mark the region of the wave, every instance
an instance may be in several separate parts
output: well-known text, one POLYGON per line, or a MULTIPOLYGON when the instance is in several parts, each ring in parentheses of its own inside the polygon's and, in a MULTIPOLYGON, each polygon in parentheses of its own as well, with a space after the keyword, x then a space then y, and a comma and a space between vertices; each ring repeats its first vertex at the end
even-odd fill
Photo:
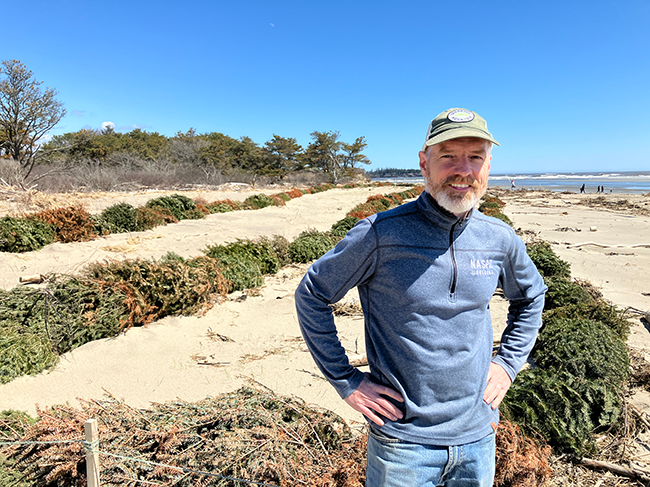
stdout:
POLYGON ((650 178, 650 171, 644 171, 642 172, 628 172, 624 173, 618 172, 603 172, 581 173, 527 173, 493 174, 489 175, 491 180, 508 180, 512 179, 543 180, 557 179, 568 180, 581 180, 604 179, 624 179, 628 180, 635 179, 646 179, 650 178))

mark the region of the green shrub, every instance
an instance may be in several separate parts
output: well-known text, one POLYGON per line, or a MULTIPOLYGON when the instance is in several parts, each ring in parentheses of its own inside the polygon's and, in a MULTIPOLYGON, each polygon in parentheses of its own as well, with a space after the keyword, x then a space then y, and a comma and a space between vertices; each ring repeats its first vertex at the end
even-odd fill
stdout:
POLYGON ((127 319, 128 313, 125 295, 116 286, 103 286, 99 282, 67 276, 51 276, 46 289, 14 288, 10 291, 0 291, 0 351, 0 382, 10 380, 21 375, 38 373, 55 364, 58 356, 86 343, 98 339, 116 336, 127 319))
POLYGON ((39 220, 24 218, 6 217, 0 218, 0 251, 5 252, 25 252, 38 250, 47 245, 55 241, 55 234, 54 230, 50 225, 39 220))
POLYGON ((0 412, 0 442, 5 438, 19 438, 23 436, 30 425, 34 424, 37 420, 31 417, 26 413, 22 411, 12 410, 4 410, 0 412))
POLYGON ((286 206, 286 200, 277 195, 271 195, 270 197, 272 201, 272 205, 274 206, 283 207, 281 206, 286 206))
POLYGON ((8 459, 1 454, 0 455, 0 485, 10 487, 31 487, 34 485, 16 464, 17 462, 12 459, 8 459))
POLYGON ((481 204, 479 207, 479 211, 484 212, 483 209, 487 211, 492 211, 499 212, 505 207, 505 203, 501 199, 496 196, 485 194, 481 199, 481 204))
POLYGON ((607 327, 615 333, 622 340, 626 341, 629 335, 631 324, 626 318, 625 311, 619 310, 613 305, 608 303, 601 299, 597 299, 592 301, 582 302, 561 307, 550 310, 544 312, 543 321, 545 322, 561 318, 568 318, 579 317, 603 323, 607 327))
POLYGON ((286 202, 290 201, 292 199, 288 194, 284 193, 278 193, 278 194, 274 196, 276 196, 280 198, 286 202))
POLYGON ((169 209, 162 207, 150 207, 144 206, 136 209, 136 221, 137 227, 143 230, 148 230, 162 225, 166 225, 170 223, 178 223, 178 219, 174 217, 172 213, 169 209))
POLYGON ((542 241, 527 244, 527 251, 528 254, 542 276, 547 277, 551 277, 570 278, 570 264, 560 259, 547 242, 542 241))
POLYGON ((533 351, 533 357, 540 368, 566 371, 576 377, 588 380, 600 380, 611 386, 616 390, 620 389, 629 376, 629 362, 625 342, 612 330, 600 322, 574 316, 570 318, 547 318, 539 335, 533 351))
POLYGON ((243 205, 246 209, 259 209, 267 207, 273 205, 273 199, 267 195, 263 194, 256 194, 258 195, 253 195, 249 197, 244 200, 243 205))
POLYGON ((481 203, 478 209, 483 214, 494 217, 498 219, 511 226, 512 226, 512 222, 509 217, 502 212, 502 210, 505 206, 505 204, 502 200, 495 196, 488 195, 484 195, 481 200, 481 203))
POLYGON ((281 266, 284 266, 292 262, 289 254, 289 250, 290 242, 284 237, 280 235, 274 235, 269 238, 263 236, 262 239, 268 239, 271 246, 276 254, 281 266))
POLYGON ((321 232, 314 230, 308 230, 301 233, 298 238, 293 241, 289 246, 289 255, 292 262, 299 263, 305 263, 310 262, 319 258, 334 247, 339 238, 333 236, 328 232, 321 232))
POLYGON ((479 211, 485 214, 491 215, 495 213, 501 212, 503 206, 496 201, 492 200, 488 201, 482 201, 479 207, 479 211))
POLYGON ((145 227, 141 226, 142 222, 138 220, 138 212, 132 205, 123 202, 111 206, 105 209, 101 212, 97 221, 99 227, 103 233, 118 233, 142 231, 145 227))
POLYGON ((544 309, 549 310, 570 305, 576 305, 582 303, 592 303, 594 300, 587 290, 578 284, 566 278, 558 277, 544 277, 544 281, 548 289, 546 293, 545 300, 544 309))
POLYGON ((529 435, 544 437, 557 453, 570 453, 580 456, 595 451, 593 432, 607 429, 618 422, 621 417, 622 405, 616 390, 603 382, 581 379, 563 371, 536 368, 522 371, 507 393, 500 407, 501 413, 509 420, 517 424, 529 435))
POLYGON ((199 208, 195 208, 193 209, 189 209, 184 212, 185 219, 203 219, 206 217, 206 213, 204 212, 199 208))
POLYGON ((382 198, 378 198, 374 200, 370 200, 371 204, 373 204, 377 211, 378 212, 387 210, 394 206, 395 206, 395 202, 391 199, 387 197, 382 196, 382 198))
POLYGON ((244 209, 242 202, 227 199, 223 200, 219 200, 208 203, 204 206, 212 213, 221 213, 231 211, 236 211, 244 209), (223 208, 225 206, 229 207, 230 209, 223 208))
MULTIPOLYGON (((0 442, 5 441, 21 441, 29 426, 33 425, 37 420, 33 418, 21 411, 10 410, 0 411, 0 442)), ((0 485, 7 487, 29 487, 33 484, 21 470, 24 470, 24 464, 21 469, 15 464, 20 463, 12 458, 10 459, 0 454, 0 485)))
POLYGON ((397 193, 392 193, 385 196, 385 197, 390 199, 393 203, 393 205, 398 206, 404 203, 404 201, 402 197, 397 193))
POLYGON ((420 186, 415 186, 410 189, 400 192, 397 194, 405 200, 410 199, 416 198, 418 196, 424 191, 424 186, 418 185, 420 186))
POLYGON ((512 222, 508 216, 500 212, 496 213, 495 213, 492 215, 493 217, 498 219, 511 226, 512 226, 512 222))
POLYGON ((207 304, 215 293, 222 294, 226 287, 217 261, 208 257, 200 257, 188 260, 171 253, 157 261, 141 259, 92 264, 85 269, 85 275, 89 278, 120 289, 127 297, 129 312, 128 326, 143 325, 169 315, 191 314, 207 304))
POLYGON ((342 238, 355 226, 359 219, 353 216, 348 216, 333 224, 330 231, 331 235, 342 238))
MULTIPOLYGON (((177 194, 172 194, 174 195, 161 197, 150 200, 146 203, 146 206, 152 208, 160 207, 168 209, 178 221, 183 219, 192 218, 197 218, 196 214, 194 210, 198 210, 193 200, 185 196, 177 194), (192 212, 188 211, 193 210, 192 212)), ((198 218, 204 218, 202 216, 198 218)))
POLYGON ((376 213, 384 211, 394 206, 393 200, 378 194, 376 197, 371 197, 365 202, 358 205, 351 210, 347 215, 362 219, 372 215, 376 213))
POLYGON ((0 326, 0 384, 9 382, 18 377, 25 375, 35 375, 54 366, 58 361, 58 356, 54 350, 46 334, 35 333, 27 326, 22 326, 13 320, 12 322, 3 322, 0 326))
POLYGON ((263 285, 263 274, 258 263, 252 257, 245 255, 228 255, 226 254, 216 260, 218 263, 220 271, 227 282, 227 293, 259 287, 263 285))
POLYGON ((251 261, 257 265, 261 274, 275 274, 286 262, 286 257, 281 257, 278 253, 278 248, 273 244, 283 238, 275 236, 275 240, 267 238, 262 238, 254 241, 250 240, 238 240, 230 244, 209 246, 205 252, 209 257, 220 260, 224 262, 224 257, 240 258, 247 262, 251 261))
POLYGON ((205 206, 207 207, 211 214, 212 213, 221 213, 230 212, 234 211, 232 207, 230 205, 223 203, 219 203, 215 204, 209 204, 205 206))

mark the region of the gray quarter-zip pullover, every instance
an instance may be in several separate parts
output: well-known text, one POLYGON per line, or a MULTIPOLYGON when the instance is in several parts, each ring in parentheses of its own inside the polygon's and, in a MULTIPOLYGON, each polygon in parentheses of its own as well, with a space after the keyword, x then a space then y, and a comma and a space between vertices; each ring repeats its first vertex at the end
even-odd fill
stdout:
POLYGON ((425 191, 417 200, 360 221, 337 246, 312 265, 295 293, 298 316, 304 338, 319 368, 344 399, 361 384, 363 374, 351 366, 338 339, 330 305, 338 301, 351 289, 357 285, 365 319, 366 349, 372 380, 396 390, 405 398, 404 403, 394 402, 405 413, 403 418, 376 428, 386 435, 415 443, 450 446, 468 443, 485 437, 498 421, 498 413, 482 400, 491 359, 502 366, 513 380, 525 361, 534 343, 541 323, 545 286, 522 242, 509 225, 475 211, 462 220, 440 207, 425 191), (489 304, 498 285, 510 301, 507 326, 497 355, 492 359, 493 338, 489 304))

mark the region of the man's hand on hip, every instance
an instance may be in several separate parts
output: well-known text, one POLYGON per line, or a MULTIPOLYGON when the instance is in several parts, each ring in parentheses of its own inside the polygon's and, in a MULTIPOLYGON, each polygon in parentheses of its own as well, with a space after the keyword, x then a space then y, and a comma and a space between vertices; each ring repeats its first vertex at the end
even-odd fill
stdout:
POLYGON ((484 394, 483 399, 486 403, 491 405, 492 409, 496 409, 503 399, 512 382, 509 376, 503 367, 491 361, 487 378, 487 385, 484 394))
POLYGON ((404 401, 403 397, 396 391, 388 387, 374 383, 369 379, 367 374, 364 374, 364 378, 359 386, 354 392, 344 399, 352 408, 360 412, 381 427, 385 423, 377 414, 394 421, 403 417, 402 412, 393 404, 383 396, 387 396, 397 401, 402 402, 404 401))

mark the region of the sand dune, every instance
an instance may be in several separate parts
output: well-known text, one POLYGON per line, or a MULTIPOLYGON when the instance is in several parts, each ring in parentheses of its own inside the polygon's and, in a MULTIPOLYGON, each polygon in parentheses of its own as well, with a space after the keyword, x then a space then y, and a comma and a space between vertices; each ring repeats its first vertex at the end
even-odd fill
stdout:
MULTIPOLYGON (((92 399, 109 393, 137 407, 178 398, 192 401, 238 388, 248 376, 282 394, 292 394, 331 410, 352 421, 363 420, 341 400, 330 385, 321 377, 302 341, 294 311, 293 292, 308 266, 290 265, 265 280, 265 285, 255 292, 235 293, 201 316, 165 318, 144 328, 133 329, 116 338, 92 342, 64 355, 55 370, 32 377, 22 377, 0 387, 0 409, 20 409, 35 415, 36 405, 75 404, 77 398, 92 399)), ((619 306, 650 311, 650 217, 642 208, 650 209, 648 197, 607 195, 613 199, 634 201, 638 208, 595 208, 578 204, 591 196, 503 190, 501 196, 507 204, 505 211, 515 225, 552 243, 555 251, 572 265, 572 276, 590 281, 602 290, 604 297, 619 306)), ((38 252, 23 254, 0 254, 0 287, 9 288, 17 285, 21 275, 79 271, 86 263, 112 258, 159 257, 170 250, 184 256, 197 256, 206 245, 277 233, 291 240, 308 227, 324 230, 345 216, 346 212, 372 194, 391 192, 385 188, 336 190, 291 200, 286 207, 213 215, 201 221, 188 221, 135 234, 112 235, 84 243, 53 244, 38 252)), ((363 320, 357 316, 339 317, 340 339, 351 355, 363 354, 363 320)), ((650 334, 640 316, 636 320, 628 344, 650 356, 650 334)), ((491 306, 496 337, 504 328, 507 302, 496 296, 491 306)), ((650 413, 650 395, 638 393, 635 403, 650 413)), ((246 196, 210 194, 208 200, 246 196)), ((94 211, 110 203, 94 199, 94 211)), ((123 195, 120 201, 142 204, 123 195)), ((345 300, 356 299, 354 291, 345 300)))

